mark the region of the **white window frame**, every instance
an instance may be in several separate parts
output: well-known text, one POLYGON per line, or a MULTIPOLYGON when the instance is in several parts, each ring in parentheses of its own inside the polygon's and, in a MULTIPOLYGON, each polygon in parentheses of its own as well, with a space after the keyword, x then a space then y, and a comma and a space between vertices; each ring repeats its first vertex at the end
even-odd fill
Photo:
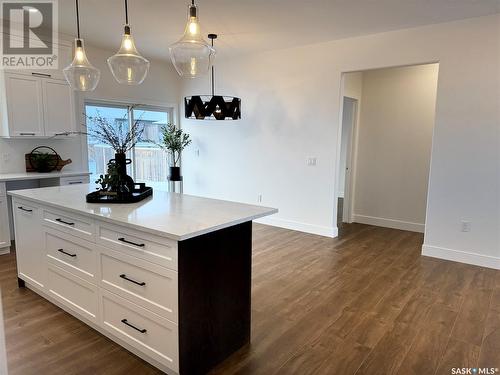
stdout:
MULTIPOLYGON (((178 127, 178 115, 177 104, 166 103, 162 104, 149 101, 147 104, 138 104, 131 101, 123 100, 114 100, 92 99, 91 98, 83 100, 83 120, 84 132, 86 132, 87 127, 86 106, 93 106, 110 107, 127 109, 127 113, 129 120, 129 125, 134 122, 133 110, 140 110, 161 111, 169 113, 169 117, 174 125, 178 127)), ((86 134, 82 139, 82 149, 83 161, 88 172, 88 137, 86 134)), ((134 164, 135 156, 135 148, 131 149, 133 163, 131 167, 132 173, 132 177, 135 181, 136 177, 136 173, 134 164)))

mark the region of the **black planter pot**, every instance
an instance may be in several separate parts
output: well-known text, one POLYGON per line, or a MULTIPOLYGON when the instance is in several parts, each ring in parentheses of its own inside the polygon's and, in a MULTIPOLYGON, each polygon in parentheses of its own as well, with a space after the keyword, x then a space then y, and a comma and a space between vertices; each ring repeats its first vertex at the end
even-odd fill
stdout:
POLYGON ((169 175, 168 177, 169 181, 182 181, 181 170, 181 168, 179 167, 169 167, 169 175))

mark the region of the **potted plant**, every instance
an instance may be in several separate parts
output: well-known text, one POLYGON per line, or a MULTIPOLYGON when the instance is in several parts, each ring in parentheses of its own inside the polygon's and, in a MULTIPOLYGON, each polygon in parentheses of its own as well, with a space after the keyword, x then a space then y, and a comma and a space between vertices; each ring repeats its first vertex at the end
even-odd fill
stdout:
MULTIPOLYGON (((131 192, 134 187, 134 182, 132 178, 127 175, 126 166, 132 162, 126 157, 126 153, 134 147, 141 139, 144 129, 139 120, 135 121, 129 130, 125 125, 127 121, 120 121, 116 124, 103 117, 99 113, 95 116, 87 116, 88 121, 91 125, 87 132, 88 135, 96 140, 113 148, 115 152, 115 158, 109 161, 108 170, 112 170, 114 176, 112 176, 113 184, 106 184, 109 188, 122 193, 131 192)), ((102 182, 107 179, 103 176, 103 181, 97 182, 102 185, 102 182)))
POLYGON ((169 181, 181 181, 182 179, 179 163, 181 158, 182 151, 192 142, 189 135, 182 130, 177 128, 174 124, 168 124, 161 127, 160 143, 154 143, 168 153, 169 163, 169 181))

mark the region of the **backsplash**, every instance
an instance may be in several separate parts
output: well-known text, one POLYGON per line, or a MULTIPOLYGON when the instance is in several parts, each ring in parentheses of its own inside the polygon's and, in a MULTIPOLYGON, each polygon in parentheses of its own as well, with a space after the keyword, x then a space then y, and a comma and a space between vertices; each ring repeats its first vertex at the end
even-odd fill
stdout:
POLYGON ((25 171, 25 154, 30 152, 34 148, 41 145, 45 145, 54 148, 63 159, 72 159, 72 163, 63 168, 66 171, 84 171, 88 168, 82 161, 82 153, 81 136, 75 136, 69 139, 0 139, 0 173, 8 173, 21 172, 25 171))

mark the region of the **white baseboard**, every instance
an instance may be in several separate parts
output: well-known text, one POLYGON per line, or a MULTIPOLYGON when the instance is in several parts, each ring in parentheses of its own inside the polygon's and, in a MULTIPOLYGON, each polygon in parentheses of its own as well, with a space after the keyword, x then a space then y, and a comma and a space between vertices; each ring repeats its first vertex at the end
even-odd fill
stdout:
POLYGON ((433 246, 423 244, 422 249, 422 255, 447 260, 479 266, 500 270, 500 258, 483 255, 475 253, 433 246))
POLYGON ((402 230, 424 233, 425 229, 425 224, 409 222, 405 221, 376 217, 354 214, 352 220, 354 222, 370 225, 385 227, 402 230))
POLYGON ((1 248, 0 251, 0 255, 3 255, 10 254, 11 250, 10 247, 5 247, 7 248, 1 248))
POLYGON ((327 237, 334 238, 338 236, 338 227, 326 227, 288 220, 270 217, 266 217, 256 220, 256 222, 269 225, 303 232, 327 237))

